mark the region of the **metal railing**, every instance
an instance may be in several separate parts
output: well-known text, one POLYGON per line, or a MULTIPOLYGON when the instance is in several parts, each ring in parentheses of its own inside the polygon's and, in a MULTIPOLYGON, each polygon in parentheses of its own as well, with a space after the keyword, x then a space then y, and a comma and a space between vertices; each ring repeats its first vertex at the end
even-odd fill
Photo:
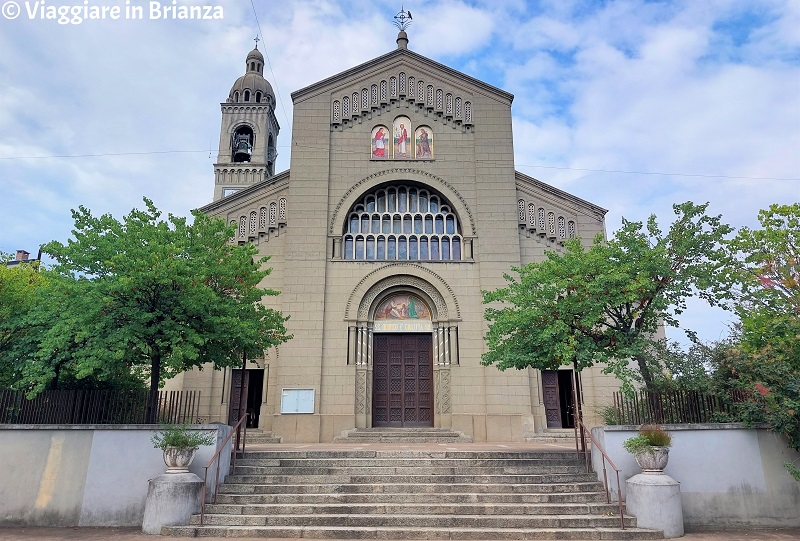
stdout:
POLYGON ((578 458, 583 454, 586 466, 587 473, 592 472, 591 453, 596 449, 602 456, 603 484, 608 504, 612 503, 609 487, 606 461, 614 471, 616 476, 618 508, 619 512, 621 529, 625 530, 625 525, 620 477, 620 471, 597 441, 592 435, 590 431, 582 422, 576 387, 573 379, 573 400, 575 405, 573 412, 576 451, 578 458), (588 449, 586 443, 586 437, 587 435, 592 445, 592 449, 588 449))
POLYGON ((749 393, 742 391, 730 391, 724 396, 684 390, 656 392, 641 390, 629 395, 615 391, 613 398, 613 413, 616 423, 626 425, 637 425, 649 423, 666 424, 680 424, 717 422, 721 419, 732 414, 736 404, 747 401, 749 393))
POLYGON ((158 391, 158 413, 154 423, 147 423, 150 391, 144 390, 46 390, 29 399, 23 391, 0 389, 0 424, 180 424, 196 422, 199 412, 200 391, 158 391))
POLYGON ((616 467, 613 462, 583 423, 576 417, 575 421, 576 439, 576 451, 579 457, 583 453, 586 464, 587 473, 592 471, 590 454, 595 450, 599 451, 602 456, 603 480, 604 487, 608 504, 612 503, 610 495, 606 462, 614 471, 616 476, 618 505, 621 524, 621 528, 625 529, 623 505, 620 478, 620 469, 616 467), (585 435, 590 439, 592 446, 591 450, 587 449, 585 443, 585 435), (578 436, 578 431, 580 431, 580 439, 578 436))
POLYGON ((220 456, 226 445, 231 438, 236 435, 232 456, 231 472, 235 470, 237 454, 239 449, 240 435, 241 433, 241 451, 243 455, 245 451, 247 423, 245 421, 249 418, 249 413, 245 413, 239 420, 225 439, 219 446, 216 452, 204 468, 205 470, 203 482, 202 493, 200 521, 200 525, 204 525, 204 518, 206 502, 208 470, 216 460, 216 471, 212 501, 215 505, 219 486, 220 456))

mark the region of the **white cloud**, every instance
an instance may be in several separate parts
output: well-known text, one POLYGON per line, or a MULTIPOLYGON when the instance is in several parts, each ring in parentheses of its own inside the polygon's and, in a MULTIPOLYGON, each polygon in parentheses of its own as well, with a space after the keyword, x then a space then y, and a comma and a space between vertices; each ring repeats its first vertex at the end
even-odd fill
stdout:
MULTIPOLYGON (((671 204, 688 200, 712 202, 710 210, 736 226, 756 224, 756 212, 772 203, 800 200, 800 181, 724 178, 720 176, 800 178, 800 3, 792 0, 755 0, 751 2, 618 0, 613 2, 492 0, 406 2, 415 19, 409 29, 410 49, 515 94, 513 109, 516 159, 522 171, 608 209, 607 229, 617 229, 621 216, 639 220, 654 212, 668 222, 671 204), (580 169, 597 169, 717 175, 711 178, 591 172, 580 169)), ((29 249, 53 239, 66 240, 72 225, 69 210, 80 205, 121 216, 149 196, 165 211, 183 215, 212 199, 212 166, 219 138, 220 106, 234 80, 244 72, 244 59, 258 30, 249 2, 225 2, 224 21, 97 21, 64 27, 48 21, 4 21, 0 42, 0 157, 101 154, 105 157, 0 161, 4 196, 0 201, 0 250, 29 249), (175 151, 196 152, 113 156, 107 154, 175 151)), ((287 0, 274 10, 271 3, 256 2, 263 40, 259 45, 272 65, 264 72, 279 96, 279 169, 289 168, 293 91, 394 50, 396 32, 391 20, 397 8, 365 0, 287 0)), ((705 325, 715 318, 687 314, 685 321, 705 325)), ((713 339, 719 325, 707 327, 713 339)))

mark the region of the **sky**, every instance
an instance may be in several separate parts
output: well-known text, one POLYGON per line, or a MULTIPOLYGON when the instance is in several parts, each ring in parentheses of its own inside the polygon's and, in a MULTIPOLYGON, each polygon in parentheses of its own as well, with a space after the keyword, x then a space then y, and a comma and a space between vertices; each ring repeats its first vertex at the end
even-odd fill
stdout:
MULTIPOLYGON (((774 203, 800 202, 800 0, 404 0, 402 6, 414 16, 408 31, 409 49, 511 93, 516 169, 609 210, 605 225, 610 236, 624 219, 640 221, 655 213, 664 228, 673 220, 672 205, 686 201, 710 202, 709 211, 735 227, 758 227, 757 212, 774 203)), ((0 0, 0 252, 27 250, 35 255, 41 243, 69 240, 73 223, 70 210, 82 205, 98 214, 109 213, 120 218, 148 197, 163 211, 183 216, 211 201, 221 115, 219 106, 245 68, 244 60, 256 37, 268 61, 264 74, 277 91, 278 172, 290 167, 293 91, 396 49, 397 29, 391 24, 402 3, 377 0, 167 0, 141 3, 135 0, 0 0), (49 11, 72 6, 82 9, 109 7, 104 19, 48 18, 49 11), (213 20, 179 20, 169 8, 206 5, 213 20), (128 16, 128 8, 143 5, 142 18, 128 16)), ((681 325, 696 330, 703 341, 724 338, 732 316, 693 300, 681 318, 681 325)), ((670 338, 681 339, 681 332, 668 331, 670 338)))

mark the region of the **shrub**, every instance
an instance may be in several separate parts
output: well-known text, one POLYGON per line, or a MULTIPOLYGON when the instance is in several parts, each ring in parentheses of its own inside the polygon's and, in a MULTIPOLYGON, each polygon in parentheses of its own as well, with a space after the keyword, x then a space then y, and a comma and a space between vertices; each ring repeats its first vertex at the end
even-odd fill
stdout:
POLYGON ((644 453, 654 454, 654 447, 671 447, 672 439, 670 434, 657 425, 642 425, 638 435, 628 439, 623 442, 624 449, 634 455, 644 453))
POLYGON ((151 441, 155 447, 164 450, 168 447, 175 447, 181 449, 191 449, 196 448, 202 445, 213 445, 216 441, 216 434, 211 432, 199 432, 190 430, 188 425, 166 425, 162 430, 156 433, 151 437, 151 441))

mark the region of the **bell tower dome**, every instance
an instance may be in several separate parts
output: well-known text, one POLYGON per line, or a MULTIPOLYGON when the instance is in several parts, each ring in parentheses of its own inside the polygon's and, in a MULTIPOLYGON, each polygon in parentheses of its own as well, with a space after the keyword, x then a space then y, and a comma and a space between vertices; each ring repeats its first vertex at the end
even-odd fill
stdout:
POLYGON ((227 100, 221 104, 222 116, 218 158, 214 166, 215 172, 215 183, 214 200, 220 199, 250 185, 254 184, 274 175, 277 155, 277 139, 280 128, 275 113, 276 98, 271 85, 263 76, 264 57, 257 47, 257 38, 256 47, 248 53, 245 63, 245 73, 236 80, 230 90, 227 100))

